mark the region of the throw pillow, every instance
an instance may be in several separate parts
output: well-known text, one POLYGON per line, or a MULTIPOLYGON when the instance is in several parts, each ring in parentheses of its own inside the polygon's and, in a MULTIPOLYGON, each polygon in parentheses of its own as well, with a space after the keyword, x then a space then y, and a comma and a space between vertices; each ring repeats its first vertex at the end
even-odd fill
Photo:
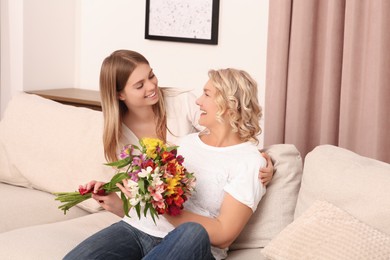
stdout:
POLYGON ((383 162, 359 155, 349 150, 330 145, 322 145, 317 147, 306 156, 304 166, 301 187, 299 193, 295 212, 294 219, 298 217, 317 200, 325 200, 345 210, 365 223, 385 233, 390 235, 390 165, 383 162))
POLYGON ((288 259, 292 260, 297 259, 381 259, 390 259, 390 237, 385 234, 358 220, 346 212, 326 201, 316 201, 311 207, 292 223, 288 226, 262 250, 262 254, 270 259, 288 259))
MULTIPOLYGON (((80 184, 84 184, 92 180, 109 181, 115 172, 113 169, 104 165, 106 161, 104 157, 102 139, 103 117, 101 112, 90 109, 65 105, 34 95, 21 92, 14 96, 9 103, 0 127, 1 144, 0 149, 0 161, 3 162, 2 150, 6 150, 9 171, 4 175, 9 183, 31 187, 38 190, 49 192, 69 192, 77 190, 80 184)), ((77 206, 94 213, 100 209, 100 205, 93 200, 86 200, 77 206)))

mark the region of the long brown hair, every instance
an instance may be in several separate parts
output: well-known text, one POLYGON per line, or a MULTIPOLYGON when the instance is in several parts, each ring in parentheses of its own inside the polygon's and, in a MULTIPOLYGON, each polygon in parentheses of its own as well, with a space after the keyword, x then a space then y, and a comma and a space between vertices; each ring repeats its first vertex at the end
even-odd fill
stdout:
MULTIPOLYGON (((100 74, 100 92, 102 103, 102 108, 104 120, 103 137, 104 154, 107 161, 111 162, 117 160, 117 155, 119 142, 122 132, 122 126, 123 118, 128 109, 124 102, 118 99, 119 94, 124 88, 130 76, 139 64, 149 64, 148 60, 142 55, 134 51, 126 50, 117 50, 105 59, 102 64, 100 74)), ((156 116, 156 135, 166 143, 166 136, 167 122, 163 91, 158 87, 159 97, 159 101, 153 106, 153 110, 156 116)))

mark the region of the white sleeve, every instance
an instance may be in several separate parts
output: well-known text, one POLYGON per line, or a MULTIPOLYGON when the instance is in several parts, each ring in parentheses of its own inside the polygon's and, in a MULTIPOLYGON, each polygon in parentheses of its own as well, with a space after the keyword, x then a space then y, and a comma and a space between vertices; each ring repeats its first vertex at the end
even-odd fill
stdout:
POLYGON ((258 176, 260 168, 266 166, 266 160, 261 156, 259 156, 258 159, 254 160, 253 159, 239 162, 233 170, 231 176, 233 177, 229 179, 228 182, 224 188, 224 191, 228 193, 237 200, 251 208, 254 213, 258 204, 262 197, 265 193, 265 186, 261 182, 258 176))

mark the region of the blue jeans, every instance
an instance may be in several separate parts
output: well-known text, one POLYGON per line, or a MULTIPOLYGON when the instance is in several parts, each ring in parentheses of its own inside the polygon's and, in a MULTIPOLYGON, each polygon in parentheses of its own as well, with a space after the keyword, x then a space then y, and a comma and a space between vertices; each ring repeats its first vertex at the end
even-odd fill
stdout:
POLYGON ((135 228, 123 221, 120 221, 98 232, 85 240, 77 246, 64 257, 64 260, 85 260, 100 259, 104 260, 115 259, 143 259, 148 260, 153 259, 165 259, 169 260, 178 259, 192 259, 196 260, 205 259, 214 259, 212 254, 210 241, 206 230, 199 224, 190 222, 182 224, 169 233, 163 238, 151 236, 135 228))

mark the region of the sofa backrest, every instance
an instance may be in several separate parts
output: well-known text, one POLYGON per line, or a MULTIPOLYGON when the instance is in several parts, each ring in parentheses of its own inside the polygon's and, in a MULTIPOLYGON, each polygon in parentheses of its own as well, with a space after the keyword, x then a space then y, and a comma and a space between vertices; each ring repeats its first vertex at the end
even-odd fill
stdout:
POLYGON ((231 250, 250 248, 261 248, 265 246, 289 224, 293 221, 294 213, 295 208, 302 175, 302 159, 299 152, 294 145, 288 144, 277 144, 262 149, 269 154, 273 162, 275 172, 272 180, 267 187, 266 193, 261 200, 255 213, 254 213, 246 226, 239 236, 231 246, 231 250))
POLYGON ((322 145, 317 147, 306 156, 301 186, 298 198, 294 219, 296 219, 301 215, 317 200, 323 200, 329 202, 352 215, 359 220, 389 235, 390 235, 390 165, 380 161, 361 156, 348 150, 338 147, 330 145, 322 145))
MULTIPOLYGON (((20 186, 29 187, 48 192, 76 191, 79 185, 94 180, 109 181, 115 171, 109 167, 104 165, 105 161, 103 152, 102 137, 103 118, 101 112, 85 108, 64 105, 32 94, 18 93, 9 103, 0 124, 0 181, 20 186)), ((93 212, 99 209, 99 205, 93 200, 88 200, 79 205, 85 209, 93 212)))

